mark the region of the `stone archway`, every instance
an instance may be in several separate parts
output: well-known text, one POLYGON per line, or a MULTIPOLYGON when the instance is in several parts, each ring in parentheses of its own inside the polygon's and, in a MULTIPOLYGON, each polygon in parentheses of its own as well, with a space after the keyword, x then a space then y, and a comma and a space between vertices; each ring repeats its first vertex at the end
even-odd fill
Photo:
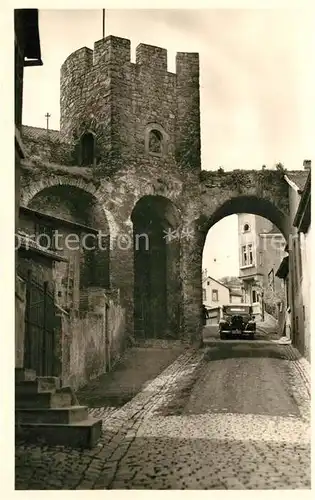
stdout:
POLYGON ((140 199, 134 207, 131 218, 133 223, 134 233, 134 316, 135 336, 142 338, 178 338, 180 328, 181 306, 180 253, 180 244, 178 234, 180 222, 180 216, 178 211, 170 200, 161 196, 148 195, 140 199))
MULTIPOLYGON (((207 230, 206 239, 203 249, 203 255, 206 247, 211 247, 215 235, 208 233, 214 225, 229 216, 236 214, 243 214, 248 219, 249 215, 259 216, 255 220, 251 219, 255 228, 253 233, 248 225, 248 231, 246 232, 238 226, 238 245, 236 246, 233 239, 233 235, 223 234, 223 240, 228 248, 232 243, 232 249, 238 253, 236 258, 239 262, 238 275, 242 281, 242 291, 245 302, 253 304, 256 318, 263 318, 264 307, 271 309, 270 296, 280 299, 281 295, 279 288, 276 295, 270 293, 267 274, 274 269, 274 265, 280 266, 280 245, 284 245, 288 238, 288 219, 283 212, 268 200, 250 196, 239 196, 224 202, 208 220, 206 226, 207 230), (262 238, 259 234, 272 230, 272 237, 262 238), (264 255, 265 249, 268 253, 267 261, 264 255), (282 239, 278 234, 282 232, 282 239)), ((226 292, 221 288, 220 297, 226 292)), ((278 285, 277 280, 273 283, 273 287, 278 285)), ((230 300, 229 296, 226 296, 226 301, 230 300)), ((208 301, 212 299, 208 296, 208 301)), ((221 235, 216 233, 217 237, 221 235)))
MULTIPOLYGON (((185 335, 189 336, 192 340, 200 338, 202 323, 201 309, 202 303, 202 261, 203 251, 208 231, 215 224, 227 216, 239 213, 249 213, 259 215, 269 220, 276 225, 287 240, 289 237, 289 219, 287 213, 281 210, 277 205, 267 198, 260 197, 254 194, 246 195, 247 194, 225 196, 220 203, 213 197, 210 188, 205 196, 204 194, 199 217, 191 221, 195 228, 194 238, 190 241, 186 243, 184 259, 184 288, 183 292, 184 306, 184 315, 185 335)), ((224 238, 228 238, 228 235, 223 235, 224 238)))
POLYGON ((56 272, 57 286, 61 304, 65 307, 69 303, 76 308, 87 308, 85 291, 90 287, 97 287, 105 289, 110 288, 110 242, 109 225, 101 205, 94 195, 76 186, 59 184, 47 187, 37 192, 28 202, 27 207, 55 218, 54 227, 60 233, 61 250, 62 254, 69 259, 68 265, 61 263, 57 265, 56 272), (66 236, 80 234, 80 250, 74 250, 72 242, 68 249, 66 242, 66 236), (68 294, 73 297, 73 302, 67 298, 68 294))
POLYGON ((202 236, 203 246, 209 229, 225 217, 235 214, 242 213, 248 213, 258 215, 267 219, 273 223, 280 231, 287 240, 289 236, 289 216, 285 213, 269 200, 252 195, 243 195, 239 196, 236 196, 225 201, 221 204, 212 212, 210 216, 204 212, 198 220, 198 226, 202 236))

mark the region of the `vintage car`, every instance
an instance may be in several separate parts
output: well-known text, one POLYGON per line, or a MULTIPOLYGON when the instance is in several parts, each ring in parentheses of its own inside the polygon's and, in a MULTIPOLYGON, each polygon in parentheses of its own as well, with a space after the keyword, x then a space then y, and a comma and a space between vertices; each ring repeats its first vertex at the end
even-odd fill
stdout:
POLYGON ((219 328, 220 338, 225 339, 233 335, 245 335, 252 339, 253 339, 256 331, 256 327, 255 318, 252 314, 252 306, 247 304, 231 304, 222 306, 221 313, 221 317, 219 323, 219 328))

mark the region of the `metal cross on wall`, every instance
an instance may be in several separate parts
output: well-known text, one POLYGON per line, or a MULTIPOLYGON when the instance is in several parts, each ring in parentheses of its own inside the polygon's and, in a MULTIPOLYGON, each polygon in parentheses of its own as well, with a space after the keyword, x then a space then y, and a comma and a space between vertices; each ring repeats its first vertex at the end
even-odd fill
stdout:
POLYGON ((51 116, 52 115, 47 112, 45 115, 47 122, 47 131, 49 128, 49 119, 51 116))

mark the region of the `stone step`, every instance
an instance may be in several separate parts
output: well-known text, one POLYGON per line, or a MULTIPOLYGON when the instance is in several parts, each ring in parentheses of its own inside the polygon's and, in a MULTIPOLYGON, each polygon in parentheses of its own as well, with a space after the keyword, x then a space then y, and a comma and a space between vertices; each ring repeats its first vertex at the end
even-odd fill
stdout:
POLYGON ((24 381, 32 381, 36 379, 36 371, 31 369, 19 368, 15 368, 15 383, 18 383, 24 381))
POLYGON ((88 408, 85 406, 69 406, 71 407, 57 408, 32 408, 16 409, 15 414, 15 420, 20 424, 26 423, 65 424, 81 421, 88 419, 88 408))
POLYGON ((15 394, 34 394, 44 392, 56 392, 57 389, 60 389, 60 379, 56 377, 38 377, 34 380, 25 380, 15 383, 15 394))
POLYGON ((21 439, 26 442, 33 443, 40 442, 41 444, 54 445, 61 445, 80 448, 91 448, 95 446, 101 435, 102 421, 98 419, 89 418, 84 420, 67 424, 41 423, 23 423, 15 426, 16 440, 21 439))
POLYGON ((58 391, 54 393, 49 391, 45 392, 31 394, 19 393, 15 394, 15 409, 48 408, 62 408, 71 406, 71 394, 62 391, 58 391))

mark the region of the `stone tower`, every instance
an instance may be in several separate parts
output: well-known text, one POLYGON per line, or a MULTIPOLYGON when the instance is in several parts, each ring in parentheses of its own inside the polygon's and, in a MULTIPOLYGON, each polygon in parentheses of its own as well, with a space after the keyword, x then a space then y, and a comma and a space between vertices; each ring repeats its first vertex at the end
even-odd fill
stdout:
POLYGON ((167 66, 167 50, 141 43, 136 49, 136 62, 131 62, 130 40, 110 36, 95 43, 93 51, 85 47, 76 51, 68 57, 61 67, 61 110, 60 129, 61 139, 71 145, 73 153, 73 164, 91 168, 101 182, 99 190, 100 197, 107 202, 102 206, 109 220, 111 242, 115 239, 118 233, 136 238, 138 234, 146 234, 150 241, 149 252, 141 245, 127 249, 115 248, 110 255, 110 280, 112 287, 120 289, 123 305, 126 309, 128 327, 139 335, 179 335, 182 297, 179 241, 167 242, 165 234, 170 230, 177 230, 181 222, 181 198, 192 177, 197 185, 201 168, 200 149, 199 55, 195 53, 176 53, 176 73, 169 72, 167 66), (110 192, 106 194, 107 182, 111 183, 110 192))
POLYGON ((167 50, 141 43, 136 50, 136 64, 130 61, 130 40, 109 36, 95 43, 94 51, 84 47, 71 54, 61 66, 61 112, 60 127, 62 139, 75 145, 75 163, 97 166, 100 174, 105 176, 125 167, 138 166, 153 158, 157 166, 176 162, 183 168, 200 170, 200 121, 199 98, 199 55, 194 53, 178 53, 176 57, 176 74, 167 71, 167 50))

